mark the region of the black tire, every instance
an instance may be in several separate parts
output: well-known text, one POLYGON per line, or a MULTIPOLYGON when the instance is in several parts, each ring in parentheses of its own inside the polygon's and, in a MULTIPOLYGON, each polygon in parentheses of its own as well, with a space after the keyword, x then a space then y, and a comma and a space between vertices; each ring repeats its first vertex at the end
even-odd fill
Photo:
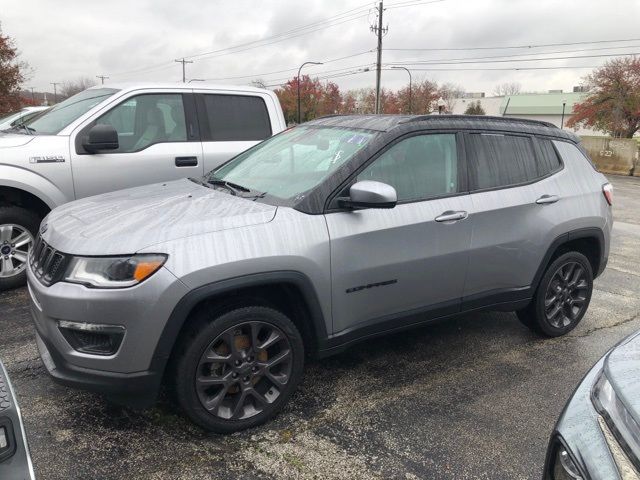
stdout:
POLYGON ((188 331, 182 337, 176 360, 173 382, 177 401, 189 418, 204 429, 218 433, 231 433, 263 424, 278 413, 294 392, 302 378, 304 363, 304 348, 301 336, 294 324, 284 314, 271 308, 259 306, 251 306, 234 309, 216 316, 204 310, 196 314, 188 331), (264 366, 271 362, 276 362, 279 357, 284 358, 269 368, 264 366), (215 381, 221 383, 213 385, 207 381, 215 381), (215 361, 208 360, 215 357, 215 361))
POLYGON ((563 335, 569 332, 578 325, 588 308, 593 290, 593 272, 589 260, 582 254, 578 252, 569 252, 559 256, 548 266, 539 284, 531 303, 524 309, 516 312, 519 319, 522 323, 537 333, 549 337, 555 337, 563 335))
MULTIPOLYGON (((41 219, 39 215, 27 209, 15 206, 4 206, 0 208, 0 227, 12 225, 17 227, 16 232, 20 229, 27 231, 31 234, 32 239, 36 238, 41 219)), ((18 264, 17 260, 13 260, 16 273, 9 276, 3 276, 2 271, 2 265, 0 265, 0 291, 2 291, 22 286, 26 284, 26 269, 21 266, 18 269, 18 264)), ((10 243, 5 244, 0 237, 0 255, 3 248, 9 249, 11 247, 10 243)), ((19 248, 22 259, 26 251, 25 246, 19 248)), ((1 262, 6 255, 1 255, 0 260, 1 262)), ((12 249, 14 253, 16 249, 12 249)), ((25 262, 24 267, 27 267, 25 262)))

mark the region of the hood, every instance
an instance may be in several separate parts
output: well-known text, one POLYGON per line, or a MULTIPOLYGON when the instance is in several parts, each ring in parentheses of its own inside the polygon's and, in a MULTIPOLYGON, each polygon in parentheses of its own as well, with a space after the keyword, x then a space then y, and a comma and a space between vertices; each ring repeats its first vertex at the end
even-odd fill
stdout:
POLYGON ((155 244, 195 235, 270 222, 274 218, 277 207, 256 202, 202 186, 186 179, 176 181, 133 188, 95 196, 66 204, 53 210, 43 222, 41 229, 43 239, 55 248, 63 252, 76 255, 107 255, 130 254, 155 244))
POLYGON ((17 147, 25 145, 33 140, 35 136, 23 134, 11 133, 0 132, 0 148, 17 147))
POLYGON ((636 333, 622 342, 608 353, 605 359, 604 370, 607 378, 613 387, 618 397, 619 397, 638 423, 640 423, 640 333, 636 333))

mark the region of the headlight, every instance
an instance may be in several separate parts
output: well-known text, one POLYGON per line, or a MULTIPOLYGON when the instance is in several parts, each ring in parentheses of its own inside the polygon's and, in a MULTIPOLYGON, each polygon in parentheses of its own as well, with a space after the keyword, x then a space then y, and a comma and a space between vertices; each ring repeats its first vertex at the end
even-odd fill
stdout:
POLYGON ((551 466, 551 474, 550 478, 553 480, 581 480, 584 478, 573 460, 569 451, 563 444, 558 441, 554 456, 553 463, 551 466))
POLYGON ((158 270, 166 262, 167 256, 162 254, 141 254, 132 256, 110 257, 76 257, 72 259, 65 274, 64 281, 83 284, 90 287, 101 288, 121 288, 133 286, 145 280, 158 270))
POLYGON ((603 372, 595 384, 592 391, 592 400, 596 409, 602 416, 631 460, 637 465, 640 458, 640 427, 617 395, 613 387, 603 372))

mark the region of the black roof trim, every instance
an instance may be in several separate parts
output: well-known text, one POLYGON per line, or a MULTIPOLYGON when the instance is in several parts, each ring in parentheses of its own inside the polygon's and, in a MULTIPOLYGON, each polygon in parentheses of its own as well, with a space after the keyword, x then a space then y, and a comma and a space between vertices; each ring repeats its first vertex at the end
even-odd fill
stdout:
POLYGON ((447 114, 443 115, 420 115, 412 116, 408 119, 397 122, 401 124, 412 122, 424 121, 438 119, 447 120, 445 119, 462 120, 480 120, 512 123, 524 123, 558 129, 558 127, 552 123, 539 120, 527 119, 516 117, 504 117, 480 115, 475 116, 469 115, 458 115, 447 114))

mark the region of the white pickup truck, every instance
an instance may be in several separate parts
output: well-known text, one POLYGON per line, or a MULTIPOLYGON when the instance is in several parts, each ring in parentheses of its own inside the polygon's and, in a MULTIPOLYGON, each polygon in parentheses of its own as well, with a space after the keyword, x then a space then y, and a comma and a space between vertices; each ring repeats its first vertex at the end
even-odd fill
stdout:
POLYGON ((0 291, 24 284, 28 248, 35 238, 41 219, 53 208, 75 199, 130 187, 186 177, 201 177, 210 170, 257 143, 285 129, 286 125, 279 101, 273 91, 247 87, 177 84, 114 84, 90 88, 56 105, 48 111, 32 120, 0 133, 0 291))

